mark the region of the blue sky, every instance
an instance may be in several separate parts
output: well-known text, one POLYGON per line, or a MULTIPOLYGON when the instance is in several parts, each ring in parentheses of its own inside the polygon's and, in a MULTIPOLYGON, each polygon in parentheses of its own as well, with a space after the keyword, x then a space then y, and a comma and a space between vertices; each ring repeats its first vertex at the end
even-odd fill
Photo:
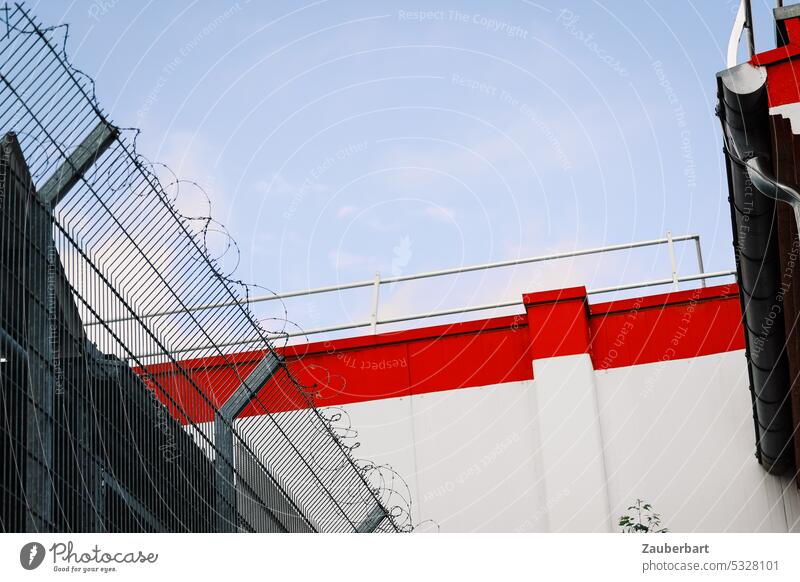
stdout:
MULTIPOLYGON (((277 290, 288 290, 371 278, 377 270, 387 276, 664 236, 665 231, 701 234, 708 271, 733 266, 726 185, 715 107, 715 73, 724 67, 724 52, 736 6, 735 1, 547 2, 236 2, 29 2, 44 24, 71 23, 68 51, 75 65, 96 79, 99 99, 117 125, 141 127, 140 151, 151 159, 166 162, 183 178, 196 180, 210 193, 213 216, 226 225, 241 249, 240 278, 277 290)), ((663 249, 471 275, 387 289, 382 297, 382 315, 514 299, 522 292, 571 284, 595 287, 668 276, 670 263, 663 249)), ((291 316, 307 328, 369 315, 369 292, 352 292, 334 298, 290 301, 291 316)), ((759 49, 772 47, 769 3, 753 2, 759 49)), ((205 213, 204 199, 185 186, 178 204, 189 213, 205 213)), ((681 272, 694 273, 694 249, 685 245, 679 252, 681 272)))

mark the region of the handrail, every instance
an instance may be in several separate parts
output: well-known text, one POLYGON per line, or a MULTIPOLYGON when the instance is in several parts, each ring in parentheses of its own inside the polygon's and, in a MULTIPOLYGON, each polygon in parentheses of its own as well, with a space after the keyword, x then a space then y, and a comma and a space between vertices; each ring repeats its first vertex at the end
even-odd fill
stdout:
MULTIPOLYGON (((673 243, 694 240, 698 265, 702 274, 703 265, 699 234, 691 234, 674 236, 668 231, 667 236, 663 238, 612 245, 524 258, 485 263, 468 266, 443 269, 407 275, 382 278, 378 275, 372 279, 343 284, 250 297, 248 301, 226 301, 196 305, 180 309, 156 311, 140 315, 139 319, 148 319, 199 311, 228 307, 244 303, 250 304, 288 298, 361 288, 421 279, 526 264, 618 251, 666 244, 672 249, 673 243)), ((90 326, 134 320, 131 316, 87 322, 84 326, 90 326)))
MULTIPOLYGON (((396 323, 464 313, 522 305, 521 299, 512 301, 503 302, 420 313, 412 315, 378 320, 377 325, 396 323)), ((373 324, 372 320, 293 332, 268 334, 270 339, 277 339, 306 336, 324 333, 369 327, 373 324)), ((587 295, 593 295, 656 286, 673 284, 676 279, 668 278, 588 290, 587 295)), ((717 271, 677 277, 677 282, 686 282, 732 276, 737 275, 735 270, 717 271)), ((221 347, 243 346, 259 342, 256 338, 216 344, 221 347)), ((173 350, 172 353, 187 353, 205 349, 208 346, 197 346, 173 350)), ((153 353, 136 356, 141 358, 158 356, 163 354, 153 353)))
MULTIPOLYGON (((680 282, 700 281, 702 286, 706 287, 706 280, 736 275, 735 269, 708 273, 704 269, 700 236, 695 234, 673 236, 668 230, 667 236, 663 238, 525 258, 420 273, 409 275, 381 278, 379 274, 372 280, 323 287, 252 298, 251 302, 264 301, 372 286, 374 290, 371 316, 368 320, 293 332, 269 334, 270 339, 299 337, 362 328, 371 328, 372 334, 377 333, 377 326, 471 312, 510 307, 521 305, 521 300, 517 300, 447 309, 389 318, 380 318, 378 313, 380 285, 494 268, 565 258, 582 256, 657 245, 667 245, 669 249, 671 268, 670 278, 666 278, 592 289, 586 292, 590 295, 595 295, 670 284, 675 290, 680 282), (691 275, 678 275, 675 257, 674 244, 683 241, 694 241, 699 272, 691 275)), ((216 345, 223 347, 243 347, 257 342, 256 338, 245 338, 216 345)), ((203 350, 206 346, 187 346, 173 351, 173 353, 187 353, 203 350)), ((197 310, 225 307, 228 303, 203 305, 192 308, 197 310)), ((182 311, 150 313, 142 317, 160 317, 182 311)), ((137 356, 142 357, 154 357, 161 354, 154 353, 137 356)), ((120 318, 107 321, 124 321, 120 318)))
POLYGON ((748 31, 748 47, 749 55, 751 59, 755 52, 754 40, 752 22, 752 13, 750 0, 741 0, 735 17, 734 22, 728 42, 726 64, 727 68, 731 68, 737 65, 738 57, 738 49, 742 33, 746 27, 748 31))
MULTIPOLYGON (((742 34, 746 28, 747 32, 747 42, 749 58, 753 57, 755 53, 755 46, 753 24, 751 0, 741 0, 739 4, 732 28, 728 43, 726 57, 726 67, 731 68, 737 65, 738 57, 738 50, 742 34)), ((783 8, 783 0, 776 0, 776 8, 783 8)))

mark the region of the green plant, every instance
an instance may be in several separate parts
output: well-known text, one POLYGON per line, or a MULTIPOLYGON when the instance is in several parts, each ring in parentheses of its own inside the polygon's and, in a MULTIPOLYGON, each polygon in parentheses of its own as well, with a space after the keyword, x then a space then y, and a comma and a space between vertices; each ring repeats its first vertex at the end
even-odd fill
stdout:
POLYGON ((661 527, 661 516, 653 511, 651 505, 637 498, 635 505, 629 506, 628 509, 629 514, 621 516, 618 524, 622 529, 622 533, 667 533, 669 529, 661 527))

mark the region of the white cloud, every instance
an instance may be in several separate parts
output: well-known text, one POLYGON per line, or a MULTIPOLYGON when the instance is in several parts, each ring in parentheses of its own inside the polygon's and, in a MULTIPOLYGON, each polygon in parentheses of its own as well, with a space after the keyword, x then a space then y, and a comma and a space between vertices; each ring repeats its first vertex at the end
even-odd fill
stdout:
POLYGON ((372 262, 370 258, 366 256, 341 250, 336 251, 330 250, 328 254, 329 259, 332 266, 337 269, 345 269, 357 267, 363 267, 368 265, 372 262))
POLYGON ((455 212, 452 208, 441 206, 429 206, 424 208, 423 215, 435 221, 445 223, 455 223, 455 212))
POLYGON ((291 194, 295 191, 283 177, 277 174, 266 180, 259 180, 255 185, 255 190, 260 193, 278 197, 287 196, 291 194))
POLYGON ((341 219, 345 219, 351 217, 359 211, 359 207, 354 205, 346 205, 339 208, 337 212, 337 218, 341 219))
POLYGON ((168 195, 173 201, 178 211, 185 216, 196 217, 205 217, 210 215, 219 220, 226 214, 225 210, 230 199, 223 187, 219 187, 215 170, 219 155, 215 148, 202 135, 187 131, 174 131, 167 135, 157 156, 157 161, 161 161, 168 166, 168 170, 156 164, 152 169, 159 177, 168 195), (181 181, 175 186, 175 178, 181 181))
POLYGON ((279 174, 275 174, 269 179, 257 181, 254 186, 255 190, 263 194, 276 197, 303 197, 307 194, 312 193, 324 193, 329 192, 329 185, 310 179, 306 179, 299 185, 289 181, 279 174))

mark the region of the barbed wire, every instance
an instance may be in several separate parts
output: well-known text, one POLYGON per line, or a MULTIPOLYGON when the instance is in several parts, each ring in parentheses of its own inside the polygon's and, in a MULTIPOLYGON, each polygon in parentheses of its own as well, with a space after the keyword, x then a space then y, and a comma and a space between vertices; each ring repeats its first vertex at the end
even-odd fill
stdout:
MULTIPOLYGON (((355 459, 356 435, 346 414, 318 410, 314 401, 320 386, 304 386, 283 363, 260 389, 249 397, 248 408, 256 415, 245 422, 224 418, 221 407, 244 385, 255 367, 254 358, 243 358, 229 347, 241 337, 259 337, 251 351, 278 357, 268 331, 252 311, 250 288, 260 287, 233 277, 242 253, 228 230, 211 216, 211 198, 197 182, 180 179, 168 166, 147 160, 137 151, 138 128, 120 128, 110 148, 95 159, 93 166, 52 210, 55 248, 87 335, 98 351, 126 362, 210 459, 219 461, 223 452, 213 430, 218 422, 231 432, 237 454, 245 455, 312 529, 323 531, 353 531, 368 518, 376 505, 382 507, 386 517, 377 530, 411 531, 411 496, 397 491, 403 482, 389 467, 355 459), (208 207, 208 214, 181 213, 181 189, 191 188, 208 207), (176 355, 181 345, 204 345, 210 346, 193 351, 189 362, 176 355), (226 306, 197 312, 186 310, 187 306, 225 301, 226 306), (222 237, 220 252, 213 253, 209 236, 222 237), (142 318, 140 313, 165 312, 165 316, 142 318), (161 170, 172 176, 162 181, 161 170)), ((67 55, 68 26, 40 27, 21 5, 6 6, 1 20, 7 32, 0 40, 0 91, 7 106, 0 114, 0 127, 15 131, 36 183, 62 164, 69 164, 69 154, 97 124, 111 124, 96 99, 94 80, 71 64, 67 55)), ((227 462, 237 482, 249 482, 241 467, 232 460, 227 462)), ((282 335, 291 323, 284 303, 282 335)), ((189 487, 200 488, 200 483, 185 476, 189 487)))

